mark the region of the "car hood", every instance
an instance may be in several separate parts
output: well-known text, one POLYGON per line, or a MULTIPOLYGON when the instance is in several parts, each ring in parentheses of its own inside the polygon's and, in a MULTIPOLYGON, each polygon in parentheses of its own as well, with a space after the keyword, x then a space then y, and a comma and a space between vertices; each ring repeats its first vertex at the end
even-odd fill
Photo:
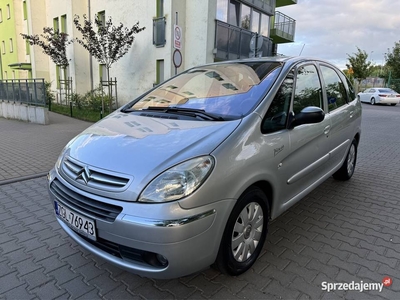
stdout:
POLYGON ((109 171, 133 175, 134 181, 151 180, 154 176, 176 164, 191 158, 209 154, 238 127, 241 121, 237 120, 229 121, 195 121, 166 119, 145 117, 122 113, 115 113, 88 128, 69 143, 65 150, 65 154, 85 164, 109 171))

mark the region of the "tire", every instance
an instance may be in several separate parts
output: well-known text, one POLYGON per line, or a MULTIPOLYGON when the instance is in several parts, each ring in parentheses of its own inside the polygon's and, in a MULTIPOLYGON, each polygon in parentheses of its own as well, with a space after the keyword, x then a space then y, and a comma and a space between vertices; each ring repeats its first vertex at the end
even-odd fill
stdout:
POLYGON ((394 106, 398 105, 396 104, 398 103, 392 103, 389 105, 394 106))
POLYGON ((375 99, 376 98, 371 98, 370 103, 372 104, 370 105, 375 105, 376 104, 375 99))
POLYGON ((344 181, 345 181, 349 180, 352 176, 354 172, 356 164, 357 156, 357 142, 354 138, 348 152, 345 160, 343 164, 340 169, 333 174, 333 178, 337 180, 344 181))
POLYGON ((261 189, 257 187, 251 187, 244 192, 237 202, 227 222, 221 242, 217 258, 213 266, 223 273, 235 276, 239 275, 245 272, 254 264, 262 249, 267 235, 269 215, 268 199, 261 189))

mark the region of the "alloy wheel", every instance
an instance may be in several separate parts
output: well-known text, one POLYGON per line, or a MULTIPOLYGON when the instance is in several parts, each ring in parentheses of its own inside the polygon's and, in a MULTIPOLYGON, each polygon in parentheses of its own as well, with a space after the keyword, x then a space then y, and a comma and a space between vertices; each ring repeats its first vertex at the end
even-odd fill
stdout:
POLYGON ((243 209, 236 220, 233 231, 232 235, 231 246, 233 256, 235 260, 239 262, 243 262, 250 258, 254 252, 262 236, 263 230, 264 217, 262 208, 259 204, 255 202, 251 202, 243 209))

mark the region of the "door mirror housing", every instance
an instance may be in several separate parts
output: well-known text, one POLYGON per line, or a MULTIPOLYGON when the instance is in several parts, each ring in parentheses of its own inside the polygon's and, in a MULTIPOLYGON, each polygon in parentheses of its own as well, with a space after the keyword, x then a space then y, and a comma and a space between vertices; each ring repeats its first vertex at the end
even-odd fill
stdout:
POLYGON ((297 126, 305 124, 311 124, 318 123, 324 120, 325 114, 323 110, 321 108, 313 106, 310 106, 305 108, 299 113, 295 115, 292 111, 289 123, 289 129, 292 129, 297 126))

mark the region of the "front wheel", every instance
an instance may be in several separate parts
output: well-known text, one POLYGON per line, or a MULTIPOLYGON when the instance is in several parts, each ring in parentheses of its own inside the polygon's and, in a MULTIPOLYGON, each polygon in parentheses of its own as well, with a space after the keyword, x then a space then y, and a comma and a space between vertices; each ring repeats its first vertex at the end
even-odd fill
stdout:
POLYGON ((352 176, 354 172, 356 164, 357 156, 357 142, 354 138, 353 140, 349 150, 346 158, 343 164, 340 169, 333 174, 334 179, 338 180, 345 181, 349 180, 352 176))
POLYGON ((214 266, 223 273, 235 276, 246 272, 255 262, 261 251, 266 238, 269 212, 267 198, 261 189, 255 187, 251 187, 242 194, 234 208, 228 220, 222 239, 219 251, 214 266))
POLYGON ((391 103, 391 106, 396 106, 398 104, 396 103, 391 103))

